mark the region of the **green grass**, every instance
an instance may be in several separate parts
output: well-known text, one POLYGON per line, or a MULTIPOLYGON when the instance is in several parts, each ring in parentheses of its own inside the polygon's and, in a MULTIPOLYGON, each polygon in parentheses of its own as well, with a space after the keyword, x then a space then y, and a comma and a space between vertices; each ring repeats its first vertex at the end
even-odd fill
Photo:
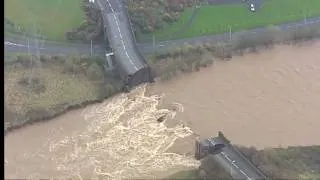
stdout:
POLYGON ((4 4, 5 4, 5 17, 12 21, 16 24, 20 24, 22 26, 26 29, 30 29, 34 25, 39 28, 41 32, 47 39, 54 40, 65 40, 65 32, 69 31, 74 28, 80 25, 84 18, 84 13, 81 7, 82 0, 6 0, 4 4))
POLYGON ((180 30, 183 24, 187 22, 193 11, 192 9, 186 9, 182 15, 180 20, 163 29, 156 32, 156 40, 161 40, 176 39, 194 37, 204 35, 208 35, 224 33, 229 31, 229 26, 231 26, 232 32, 236 31, 279 24, 294 21, 303 20, 305 16, 310 17, 320 16, 320 0, 268 0, 263 4, 261 9, 254 13, 250 12, 247 7, 242 4, 214 5, 203 6, 196 16, 191 27, 187 29, 182 33, 177 34, 174 33, 180 30), (175 34, 173 38, 171 34, 175 34))

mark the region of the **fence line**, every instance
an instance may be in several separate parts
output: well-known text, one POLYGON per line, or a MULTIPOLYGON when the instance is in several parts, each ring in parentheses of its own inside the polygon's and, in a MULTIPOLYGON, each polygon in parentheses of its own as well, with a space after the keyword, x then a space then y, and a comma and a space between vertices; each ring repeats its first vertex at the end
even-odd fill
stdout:
MULTIPOLYGON (((235 36, 247 34, 248 35, 249 33, 251 37, 253 33, 265 32, 265 26, 262 28, 253 29, 249 30, 238 31, 234 31, 233 26, 228 26, 225 31, 220 34, 214 35, 204 35, 191 38, 177 39, 165 41, 161 41, 155 37, 154 41, 152 40, 144 44, 139 42, 138 46, 143 54, 150 54, 150 52, 161 51, 164 49, 172 49, 172 45, 180 46, 185 43, 189 43, 200 42, 211 40, 231 40, 235 36), (151 42, 152 43, 154 42, 154 46, 151 46, 151 42)), ((100 44, 92 44, 92 49, 90 44, 80 43, 73 41, 65 42, 53 41, 41 40, 44 47, 47 48, 42 50, 40 46, 40 52, 45 54, 49 51, 49 54, 53 54, 58 53, 63 51, 66 52, 68 48, 72 52, 67 54, 79 53, 85 55, 90 55, 92 50, 92 56, 104 56, 104 50, 105 46, 101 46, 100 44), (52 47, 58 50, 50 50, 51 46, 52 47)), ((320 17, 316 17, 312 18, 306 18, 298 22, 290 23, 283 25, 275 26, 290 29, 296 28, 301 26, 305 26, 313 24, 320 24, 320 17)), ((23 39, 19 41, 25 47, 20 47, 20 49, 23 49, 23 52, 27 52, 27 47, 26 43, 29 37, 23 37, 23 39)), ((8 47, 5 52, 15 52, 13 47, 8 47), (10 48, 12 50, 7 51, 10 48)), ((31 46, 33 46, 31 42, 31 46)))
POLYGON ((226 42, 235 40, 235 38, 248 38, 253 39, 256 37, 258 37, 267 32, 266 36, 270 36, 273 30, 276 33, 272 35, 277 36, 284 32, 294 32, 300 29, 306 28, 306 30, 311 30, 314 36, 320 37, 320 17, 313 21, 289 23, 284 25, 274 26, 274 29, 271 28, 261 28, 232 32, 227 32, 223 34, 205 36, 201 36, 176 40, 162 41, 157 43, 155 49, 147 43, 143 44, 139 44, 140 49, 145 55, 149 55, 154 54, 149 52, 152 52, 156 51, 158 53, 164 53, 172 50, 187 44, 192 45, 211 43, 226 42))

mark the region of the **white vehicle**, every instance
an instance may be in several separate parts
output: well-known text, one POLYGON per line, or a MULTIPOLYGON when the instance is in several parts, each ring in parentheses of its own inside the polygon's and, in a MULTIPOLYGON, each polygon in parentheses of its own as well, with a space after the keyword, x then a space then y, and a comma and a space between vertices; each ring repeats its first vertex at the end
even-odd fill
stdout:
POLYGON ((255 12, 255 5, 251 3, 250 6, 250 11, 255 12))

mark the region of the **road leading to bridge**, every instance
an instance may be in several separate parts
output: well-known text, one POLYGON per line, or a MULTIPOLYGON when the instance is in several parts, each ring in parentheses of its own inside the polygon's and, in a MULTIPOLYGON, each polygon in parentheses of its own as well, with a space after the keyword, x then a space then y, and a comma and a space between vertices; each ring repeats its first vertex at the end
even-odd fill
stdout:
POLYGON ((219 153, 215 153, 209 154, 203 157, 202 163, 199 170, 204 170, 211 177, 211 166, 210 168, 211 161, 217 162, 223 169, 231 175, 233 179, 245 179, 249 180, 264 179, 269 179, 265 175, 248 160, 231 144, 226 139, 221 136, 217 137, 213 137, 206 139, 201 142, 202 146, 199 150, 203 148, 209 147, 209 149, 214 148, 218 144, 224 144, 224 146, 219 153))
POLYGON ((134 40, 134 36, 132 32, 130 22, 123 4, 122 0, 97 0, 96 3, 98 7, 101 11, 104 24, 104 29, 109 41, 110 47, 114 55, 114 60, 117 65, 117 70, 119 71, 120 75, 124 82, 127 86, 132 87, 140 84, 146 82, 150 82, 154 80, 151 74, 151 70, 148 64, 144 58, 139 51, 134 40))
MULTIPOLYGON (((4 41, 5 48, 5 52, 14 53, 28 53, 35 54, 38 50, 43 54, 53 55, 60 54, 71 55, 69 54, 91 55, 91 45, 89 44, 77 44, 65 43, 61 43, 50 41, 45 41, 41 42, 40 40, 39 46, 36 46, 34 40, 29 40, 29 45, 27 39, 23 40, 19 39, 20 40, 9 38, 5 38, 5 43, 4 41)), ((94 44, 92 47, 92 53, 95 57, 96 56, 104 57, 105 53, 103 46, 94 44)))
MULTIPOLYGON (((136 44, 142 54, 146 55, 151 54, 155 52, 162 52, 176 48, 182 46, 187 43, 188 44, 194 44, 208 42, 216 40, 222 40, 227 37, 227 34, 222 34, 218 35, 204 36, 199 37, 189 38, 176 40, 164 41, 156 43, 155 47, 150 43, 136 44)), ((90 44, 69 44, 47 41, 45 41, 40 48, 41 53, 48 54, 74 54, 91 55, 91 49, 90 44)), ((28 46, 26 41, 24 41, 13 39, 5 38, 5 52, 20 53, 28 53, 28 46)), ((278 25, 279 28, 283 30, 293 29, 294 28, 313 25, 320 24, 320 17, 315 17, 313 18, 309 18, 305 20, 297 22, 290 23, 278 25)), ((93 55, 103 56, 105 55, 105 51, 103 46, 97 45, 93 45, 93 55)), ((265 32, 265 28, 258 28, 247 31, 249 33, 256 34, 265 32)), ((29 49, 29 53, 35 53, 37 49, 33 44, 30 44, 29 49)), ((232 34, 235 35, 239 34, 242 32, 237 32, 232 34)))
MULTIPOLYGON (((110 43, 115 55, 117 59, 117 63, 121 66, 122 71, 127 75, 137 77, 137 79, 133 79, 134 85, 150 80, 149 67, 137 48, 131 31, 129 22, 126 16, 126 13, 119 0, 97 0, 98 6, 102 10, 104 22, 105 22, 110 43)), ((238 152, 228 143, 221 153, 213 156, 225 169, 231 169, 233 177, 237 179, 264 179, 263 175, 238 152)), ((24 42, 5 40, 5 50, 10 52, 35 52, 39 50, 43 53, 54 54, 58 53, 61 54, 87 54, 91 52, 90 46, 77 44, 69 45, 56 44, 48 42, 37 48, 34 46, 29 46, 24 42)), ((207 36, 171 41, 161 42, 157 44, 155 48, 150 44, 140 44, 138 46, 144 54, 148 54, 154 52, 155 50, 160 51, 167 50, 180 46, 186 43, 191 44, 208 41, 216 40, 220 40, 226 37, 225 35, 217 35, 215 36, 207 36)), ((316 18, 312 18, 305 21, 280 25, 278 27, 284 30, 301 26, 307 26, 313 24, 320 24, 320 17, 316 18)), ((259 28, 249 31, 249 33, 261 33, 265 32, 265 28, 259 28)), ((102 48, 97 51, 103 55, 104 51, 102 48)), ((236 35, 237 33, 232 34, 236 35)))

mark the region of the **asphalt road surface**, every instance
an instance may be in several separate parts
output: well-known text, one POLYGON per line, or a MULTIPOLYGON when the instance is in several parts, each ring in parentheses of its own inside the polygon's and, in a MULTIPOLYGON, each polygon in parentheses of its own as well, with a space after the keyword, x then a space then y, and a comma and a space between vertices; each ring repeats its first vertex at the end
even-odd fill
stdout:
MULTIPOLYGON (((136 44, 140 50, 142 54, 146 55, 151 54, 154 52, 163 52, 181 46, 185 44, 194 44, 208 42, 216 40, 222 40, 228 36, 228 34, 223 34, 221 35, 205 36, 175 40, 159 42, 155 44, 155 47, 153 47, 152 43, 136 44)), ((73 54, 90 55, 91 51, 90 44, 64 44, 55 42, 45 41, 40 48, 40 52, 46 54, 73 54)), ((5 38, 5 52, 26 53, 28 52, 28 46, 26 41, 17 40, 13 39, 9 39, 5 38)), ((278 26, 279 28, 284 30, 292 28, 311 25, 316 24, 320 24, 320 17, 316 17, 314 18, 310 18, 305 21, 296 22, 292 23, 284 24, 278 26)), ((104 47, 99 45, 93 45, 93 54, 99 56, 104 56, 105 52, 104 47)), ((262 33, 266 30, 263 28, 259 28, 248 31, 248 33, 262 33)), ((29 53, 35 53, 38 49, 31 43, 29 43, 29 53)), ((237 34, 242 32, 234 33, 233 32, 233 36, 237 34)))
MULTIPOLYGON (((216 136, 215 140, 220 142, 224 142, 225 146, 220 153, 213 155, 209 155, 209 156, 207 160, 212 160, 219 163, 232 177, 234 179, 245 179, 250 180, 263 179, 267 179, 267 177, 258 169, 253 165, 236 149, 229 143, 225 142, 222 138, 216 136)), ((215 141, 212 138, 211 141, 215 141)), ((206 162, 209 164, 211 163, 206 162)), ((206 172, 209 173, 210 175, 210 172, 206 172)), ((209 170, 208 168, 207 171, 209 170)))
POLYGON ((105 25, 106 25, 106 32, 109 38, 110 47, 112 48, 114 53, 117 60, 117 64, 128 74, 134 75, 138 71, 145 68, 147 64, 144 59, 139 53, 136 47, 131 29, 130 23, 126 15, 127 15, 126 10, 121 3, 120 0, 97 0, 97 4, 99 9, 101 9, 102 13, 102 17, 105 25))
MULTIPOLYGON (((89 44, 73 44, 67 43, 69 44, 49 41, 45 41, 39 42, 37 46, 35 41, 33 39, 29 40, 29 44, 27 40, 28 39, 23 40, 19 39, 11 39, 5 38, 5 52, 14 53, 28 53, 28 52, 33 54, 37 52, 38 50, 43 54, 53 55, 56 54, 71 54, 90 55, 91 53, 91 45, 89 44)), ((92 54, 97 56, 101 56, 103 57, 105 53, 104 50, 103 46, 99 45, 93 45, 92 48, 92 54)))

